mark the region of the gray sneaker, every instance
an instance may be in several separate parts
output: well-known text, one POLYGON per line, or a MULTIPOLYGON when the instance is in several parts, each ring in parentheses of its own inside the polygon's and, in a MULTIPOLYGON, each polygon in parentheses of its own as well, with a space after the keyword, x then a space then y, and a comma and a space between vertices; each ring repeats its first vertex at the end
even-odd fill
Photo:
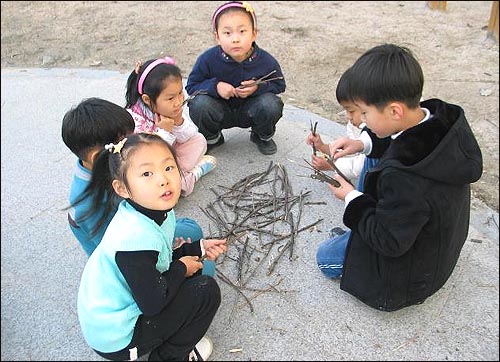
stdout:
POLYGON ((267 141, 261 140, 258 136, 257 134, 252 131, 250 137, 251 141, 257 144, 259 150, 262 154, 267 155, 271 155, 276 153, 277 151, 277 147, 275 142, 271 139, 267 141))

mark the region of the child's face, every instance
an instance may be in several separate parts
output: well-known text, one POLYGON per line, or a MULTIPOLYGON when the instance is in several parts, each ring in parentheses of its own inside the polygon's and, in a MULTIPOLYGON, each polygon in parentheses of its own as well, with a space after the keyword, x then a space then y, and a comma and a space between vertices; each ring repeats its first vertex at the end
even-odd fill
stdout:
POLYGON ((400 131, 398 127, 398 123, 394 121, 394 118, 391 114, 391 106, 386 106, 381 112, 377 107, 373 105, 368 106, 363 101, 359 101, 356 103, 359 108, 361 113, 361 120, 366 123, 367 127, 372 131, 380 138, 384 138, 396 133, 400 131))
POLYGON ((217 43, 221 46, 225 53, 232 57, 237 62, 243 62, 249 55, 252 45, 256 38, 256 31, 254 31, 252 24, 251 15, 245 13, 240 11, 230 11, 221 15, 218 20, 218 28, 215 36, 217 43))
POLYGON ((156 107, 155 112, 159 114, 169 118, 176 119, 182 116, 182 103, 184 100, 184 96, 182 80, 179 78, 173 77, 169 77, 163 82, 167 85, 162 91, 156 100, 156 107))
POLYGON ((181 187, 180 172, 172 154, 166 145, 157 142, 139 147, 130 157, 128 161, 130 164, 126 174, 129 185, 129 192, 123 187, 119 188, 121 191, 120 196, 130 199, 142 206, 154 210, 165 210, 173 208, 177 204, 181 191, 181 187))
POLYGON ((343 101, 339 103, 344 109, 346 112, 346 116, 347 120, 351 122, 353 125, 357 127, 362 123, 361 114, 360 108, 353 102, 347 101, 343 101))

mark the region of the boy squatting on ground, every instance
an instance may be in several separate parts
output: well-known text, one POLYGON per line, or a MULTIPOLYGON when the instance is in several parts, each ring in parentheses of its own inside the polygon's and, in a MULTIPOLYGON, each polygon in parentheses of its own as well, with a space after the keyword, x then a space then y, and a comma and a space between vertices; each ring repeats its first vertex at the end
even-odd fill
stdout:
POLYGON ((193 121, 207 140, 208 151, 224 143, 223 129, 238 127, 251 129, 251 141, 257 144, 259 150, 262 154, 269 155, 276 153, 277 147, 273 139, 277 123, 281 117, 284 104, 278 94, 284 92, 286 86, 280 66, 276 59, 266 51, 258 47, 255 41, 257 36, 257 24, 254 10, 251 5, 245 2, 231 1, 218 7, 212 17, 212 27, 217 45, 207 50, 198 57, 187 80, 186 90, 190 96, 198 92, 202 92, 188 103, 189 113, 193 121), (259 84, 256 80, 263 77, 268 81, 259 84))
POLYGON ((362 55, 351 68, 351 94, 360 108, 365 122, 377 137, 363 137, 359 140, 341 139, 334 142, 335 158, 358 152, 380 158, 379 163, 366 173, 363 192, 357 190, 339 176, 334 177, 342 184, 339 188, 328 186, 336 197, 345 201, 344 224, 352 230, 345 250, 327 241, 319 245, 316 262, 323 273, 330 278, 341 277, 340 288, 372 307, 386 311, 392 311, 423 302, 445 284, 454 269, 468 234, 471 196, 470 184, 480 179, 482 172, 482 157, 480 149, 461 107, 438 99, 430 99, 420 103, 424 80, 422 69, 409 49, 391 44, 384 44, 373 48, 362 55), (342 264, 342 274, 328 266, 342 264), (381 145, 381 139, 391 136, 392 142, 381 145))
MULTIPOLYGON (((87 255, 90 256, 100 242, 105 231, 118 205, 112 205, 112 211, 107 219, 101 220, 102 215, 107 212, 106 205, 108 205, 102 195, 90 195, 86 191, 92 177, 92 167, 97 154, 109 143, 118 141, 125 136, 134 132, 135 123, 132 117, 124 108, 106 100, 94 97, 83 100, 78 105, 67 111, 63 118, 62 125, 62 139, 66 146, 77 156, 77 160, 70 192, 69 200, 70 204, 68 218, 70 229, 87 255)), ((192 240, 200 240, 203 236, 201 228, 194 220, 187 218, 178 218, 175 233, 176 242, 181 242, 180 237, 188 234, 192 240)))

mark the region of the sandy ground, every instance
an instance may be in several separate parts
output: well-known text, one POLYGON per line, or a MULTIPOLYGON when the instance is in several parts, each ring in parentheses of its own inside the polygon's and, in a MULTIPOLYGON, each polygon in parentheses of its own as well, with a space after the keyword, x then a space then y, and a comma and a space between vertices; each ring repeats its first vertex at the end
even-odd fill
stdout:
MULTIPOLYGON (((287 81, 287 91, 282 95, 285 102, 340 123, 345 123, 335 96, 335 87, 340 76, 364 51, 378 44, 389 42, 407 46, 412 49, 421 63, 425 75, 424 98, 438 98, 462 106, 483 151, 484 165, 483 177, 473 185, 473 194, 498 212, 499 140, 499 44, 486 33, 493 1, 461 2, 448 0, 446 12, 432 11, 426 6, 426 1, 370 1, 362 2, 334 1, 326 2, 304 1, 254 1, 259 31, 257 43, 276 57, 281 65, 287 81)), ((186 77, 199 54, 207 48, 215 44, 210 29, 211 14, 221 2, 116 1, 110 2, 76 1, 44 2, 21 1, 1 1, 1 67, 88 68, 115 70, 126 73, 131 72, 137 59, 145 60, 163 55, 174 56, 186 77)))

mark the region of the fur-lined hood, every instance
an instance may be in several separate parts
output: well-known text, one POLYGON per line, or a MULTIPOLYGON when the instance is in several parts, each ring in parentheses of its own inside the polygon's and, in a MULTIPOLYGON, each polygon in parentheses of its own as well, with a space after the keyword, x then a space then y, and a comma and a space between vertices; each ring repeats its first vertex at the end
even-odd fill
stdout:
POLYGON ((380 161, 379 165, 374 170, 386 167, 397 167, 422 176, 442 182, 453 184, 466 184, 476 182, 482 176, 482 156, 481 151, 466 119, 462 108, 456 105, 450 104, 437 99, 431 99, 421 103, 421 107, 429 109, 432 117, 427 121, 407 130, 392 142, 380 161))

